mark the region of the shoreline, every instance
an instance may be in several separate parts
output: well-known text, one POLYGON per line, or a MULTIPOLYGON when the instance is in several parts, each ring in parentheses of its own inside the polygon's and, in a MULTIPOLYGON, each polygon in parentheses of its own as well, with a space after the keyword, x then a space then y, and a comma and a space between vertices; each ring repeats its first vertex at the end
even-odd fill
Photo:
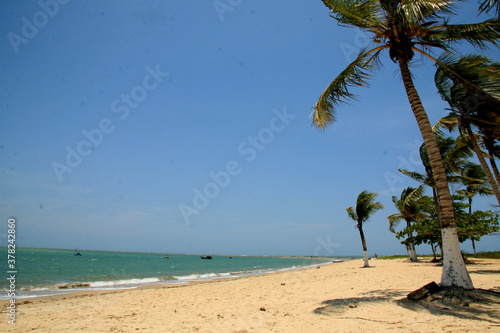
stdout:
MULTIPOLYGON (((270 274, 281 272, 298 270, 321 266, 338 262, 333 259, 327 259, 311 258, 314 260, 324 260, 324 262, 305 265, 303 266, 292 266, 284 268, 272 268, 260 270, 241 272, 230 272, 202 274, 197 277, 189 276, 181 277, 171 280, 160 280, 154 277, 142 279, 144 281, 139 281, 135 282, 136 279, 122 280, 121 284, 114 284, 115 280, 90 282, 80 282, 64 283, 63 287, 53 288, 59 284, 36 287, 33 289, 16 291, 16 299, 23 300, 29 300, 41 297, 50 297, 75 293, 128 290, 139 288, 150 288, 175 285, 184 285, 199 282, 206 282, 247 277, 270 274), (145 281, 145 280, 157 279, 157 281, 145 281), (100 286, 91 284, 104 284, 100 286)), ((0 303, 10 299, 7 295, 7 290, 0 297, 0 303)), ((297 257, 297 259, 312 259, 308 257, 297 257)), ((290 258, 282 257, 286 259, 296 259, 290 258)))
MULTIPOLYGON (((442 267, 423 259, 415 264, 402 259, 383 260, 371 259, 369 268, 362 268, 362 259, 288 271, 189 283, 152 286, 124 290, 100 291, 83 291, 61 295, 18 300, 16 310, 16 327, 7 323, 7 300, 0 301, 0 328, 1 332, 56 331, 91 332, 198 332, 364 332, 392 330, 396 332, 440 331, 469 332, 473 323, 475 331, 500 332, 500 305, 495 303, 488 310, 477 304, 461 308, 459 312, 452 309, 426 309, 406 301, 406 295, 432 281, 440 282, 442 267)), ((475 259, 476 264, 467 266, 476 288, 500 290, 500 259, 475 259)))

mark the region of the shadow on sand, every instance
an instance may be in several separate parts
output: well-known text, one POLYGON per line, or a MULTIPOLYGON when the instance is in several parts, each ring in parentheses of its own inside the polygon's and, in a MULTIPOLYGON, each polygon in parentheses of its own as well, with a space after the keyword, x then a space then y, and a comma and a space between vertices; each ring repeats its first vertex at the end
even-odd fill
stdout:
POLYGON ((476 289, 468 291, 460 289, 445 289, 418 301, 410 301, 406 297, 395 301, 398 305, 413 311, 427 311, 435 315, 449 315, 464 319, 484 321, 500 324, 500 289, 492 290, 476 289))
POLYGON ((356 297, 346 298, 327 300, 322 302, 323 306, 316 308, 313 312, 317 314, 328 315, 342 314, 346 311, 351 308, 355 308, 363 304, 370 303, 376 303, 393 301, 397 298, 407 295, 405 293, 397 290, 385 289, 387 290, 375 290, 367 293, 361 294, 364 296, 356 297))
POLYGON ((386 302, 393 302, 398 305, 409 310, 418 312, 425 311, 437 316, 442 315, 453 316, 464 319, 484 321, 500 325, 500 289, 492 290, 477 289, 470 291, 465 291, 461 289, 446 290, 442 290, 419 301, 413 301, 406 298, 407 292, 399 290, 385 289, 387 290, 376 290, 363 294, 359 297, 344 298, 327 300, 322 302, 322 306, 316 308, 313 312, 320 315, 339 316, 344 315, 349 309, 359 307, 365 304, 370 304, 386 302))

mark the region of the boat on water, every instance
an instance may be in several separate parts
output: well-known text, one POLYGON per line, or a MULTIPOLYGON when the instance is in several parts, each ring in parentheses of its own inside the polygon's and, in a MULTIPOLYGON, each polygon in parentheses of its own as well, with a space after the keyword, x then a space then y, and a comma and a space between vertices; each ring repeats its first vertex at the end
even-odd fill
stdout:
POLYGON ((212 259, 212 256, 208 255, 206 256, 200 256, 202 260, 203 259, 212 259))

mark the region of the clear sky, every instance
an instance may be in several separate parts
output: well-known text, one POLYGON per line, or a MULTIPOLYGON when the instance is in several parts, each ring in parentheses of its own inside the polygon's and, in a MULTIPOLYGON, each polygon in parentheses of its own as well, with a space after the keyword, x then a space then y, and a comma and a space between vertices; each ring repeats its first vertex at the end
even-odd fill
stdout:
MULTIPOLYGON (((370 88, 355 89, 360 101, 339 108, 337 122, 324 132, 312 127, 309 115, 320 94, 366 42, 361 31, 338 26, 321 1, 260 0, 180 1, 147 1, 43 0, 0 2, 0 67, 3 84, 0 93, 0 209, 3 221, 16 216, 18 246, 181 253, 304 255, 362 255, 360 237, 353 221, 348 220, 346 210, 363 190, 379 193, 386 208, 376 213, 364 228, 370 254, 405 253, 405 249, 389 231, 387 216, 396 212, 390 197, 400 194, 403 187, 418 185, 397 172, 398 168, 421 170, 417 149, 422 140, 394 64, 384 56, 384 69, 375 75, 370 88)), ((433 124, 445 113, 446 104, 438 97, 433 81, 434 66, 417 56, 413 67, 417 88, 433 124)), ((499 237, 485 237, 477 246, 478 250, 498 250, 499 237)), ((477 21, 475 1, 462 6, 470 22, 477 21)), ((478 200, 476 208, 489 209, 494 197, 478 200)), ((6 245, 6 225, 0 237, 0 245, 6 245)), ((431 248, 422 245, 416 251, 429 253, 431 248)), ((468 242, 462 249, 472 250, 468 242)))

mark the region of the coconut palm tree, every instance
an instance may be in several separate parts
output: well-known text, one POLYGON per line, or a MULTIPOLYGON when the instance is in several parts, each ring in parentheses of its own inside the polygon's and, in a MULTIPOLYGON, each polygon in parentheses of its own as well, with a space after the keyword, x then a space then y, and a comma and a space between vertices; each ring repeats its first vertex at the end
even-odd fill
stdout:
POLYGON ((474 289, 461 255, 450 193, 445 170, 429 120, 413 82, 410 65, 415 53, 419 53, 435 61, 439 61, 427 52, 431 49, 450 49, 453 43, 464 40, 475 46, 484 48, 489 43, 497 44, 497 40, 500 36, 500 29, 495 19, 475 24, 448 24, 448 20, 442 15, 452 15, 456 0, 322 0, 330 10, 330 15, 342 25, 357 27, 372 35, 373 48, 365 48, 360 51, 355 60, 338 75, 321 95, 313 110, 313 124, 323 129, 335 121, 335 107, 339 104, 355 97, 348 89, 353 86, 366 86, 370 73, 380 65, 379 58, 382 51, 387 50, 391 59, 398 64, 408 98, 428 152, 440 204, 440 219, 445 257, 443 263, 442 285, 474 289))
POLYGON ((446 53, 439 58, 440 62, 435 75, 435 83, 442 98, 448 102, 452 108, 451 113, 439 121, 440 126, 446 126, 451 130, 457 126, 465 143, 469 143, 476 154, 486 175, 499 204, 500 204, 500 176, 495 161, 495 143, 500 137, 500 63, 491 62, 486 56, 473 54, 458 58, 446 53), (486 148, 489 154, 484 153, 480 146, 481 141, 486 148), (484 155, 488 156, 493 173, 486 162, 484 155), (477 127, 479 135, 474 133, 471 126, 477 127))
POLYGON ((489 185, 487 180, 483 169, 479 165, 473 164, 468 167, 462 170, 462 183, 465 188, 456 192, 468 199, 469 209, 469 214, 473 213, 472 212, 472 200, 474 196, 478 195, 492 195, 493 193, 489 185))
MULTIPOLYGON (((406 229, 408 230, 408 239, 412 236, 409 231, 411 227, 411 222, 422 222, 427 216, 420 207, 420 202, 424 193, 423 184, 417 188, 408 187, 402 191, 400 198, 393 196, 392 200, 399 213, 388 216, 389 223, 389 230, 394 233, 396 233, 395 229, 401 221, 405 221, 407 225, 406 229)), ((413 241, 408 244, 410 252, 410 259, 414 262, 418 261, 413 241)))
MULTIPOLYGON (((472 211, 472 200, 474 196, 478 195, 490 195, 494 194, 489 185, 487 180, 483 169, 479 166, 474 164, 467 168, 462 171, 462 182, 465 187, 464 189, 457 191, 457 193, 464 196, 468 201, 468 217, 472 219, 473 216, 472 211)), ((472 244, 474 257, 477 257, 475 244, 475 240, 473 236, 470 237, 472 244)))
POLYGON ((385 207, 379 202, 374 202, 378 194, 369 192, 365 190, 359 194, 357 200, 355 209, 352 207, 348 207, 347 211, 349 218, 357 222, 356 226, 359 230, 364 254, 364 267, 369 267, 368 259, 368 255, 366 243, 362 227, 363 223, 367 221, 374 213, 385 207))

